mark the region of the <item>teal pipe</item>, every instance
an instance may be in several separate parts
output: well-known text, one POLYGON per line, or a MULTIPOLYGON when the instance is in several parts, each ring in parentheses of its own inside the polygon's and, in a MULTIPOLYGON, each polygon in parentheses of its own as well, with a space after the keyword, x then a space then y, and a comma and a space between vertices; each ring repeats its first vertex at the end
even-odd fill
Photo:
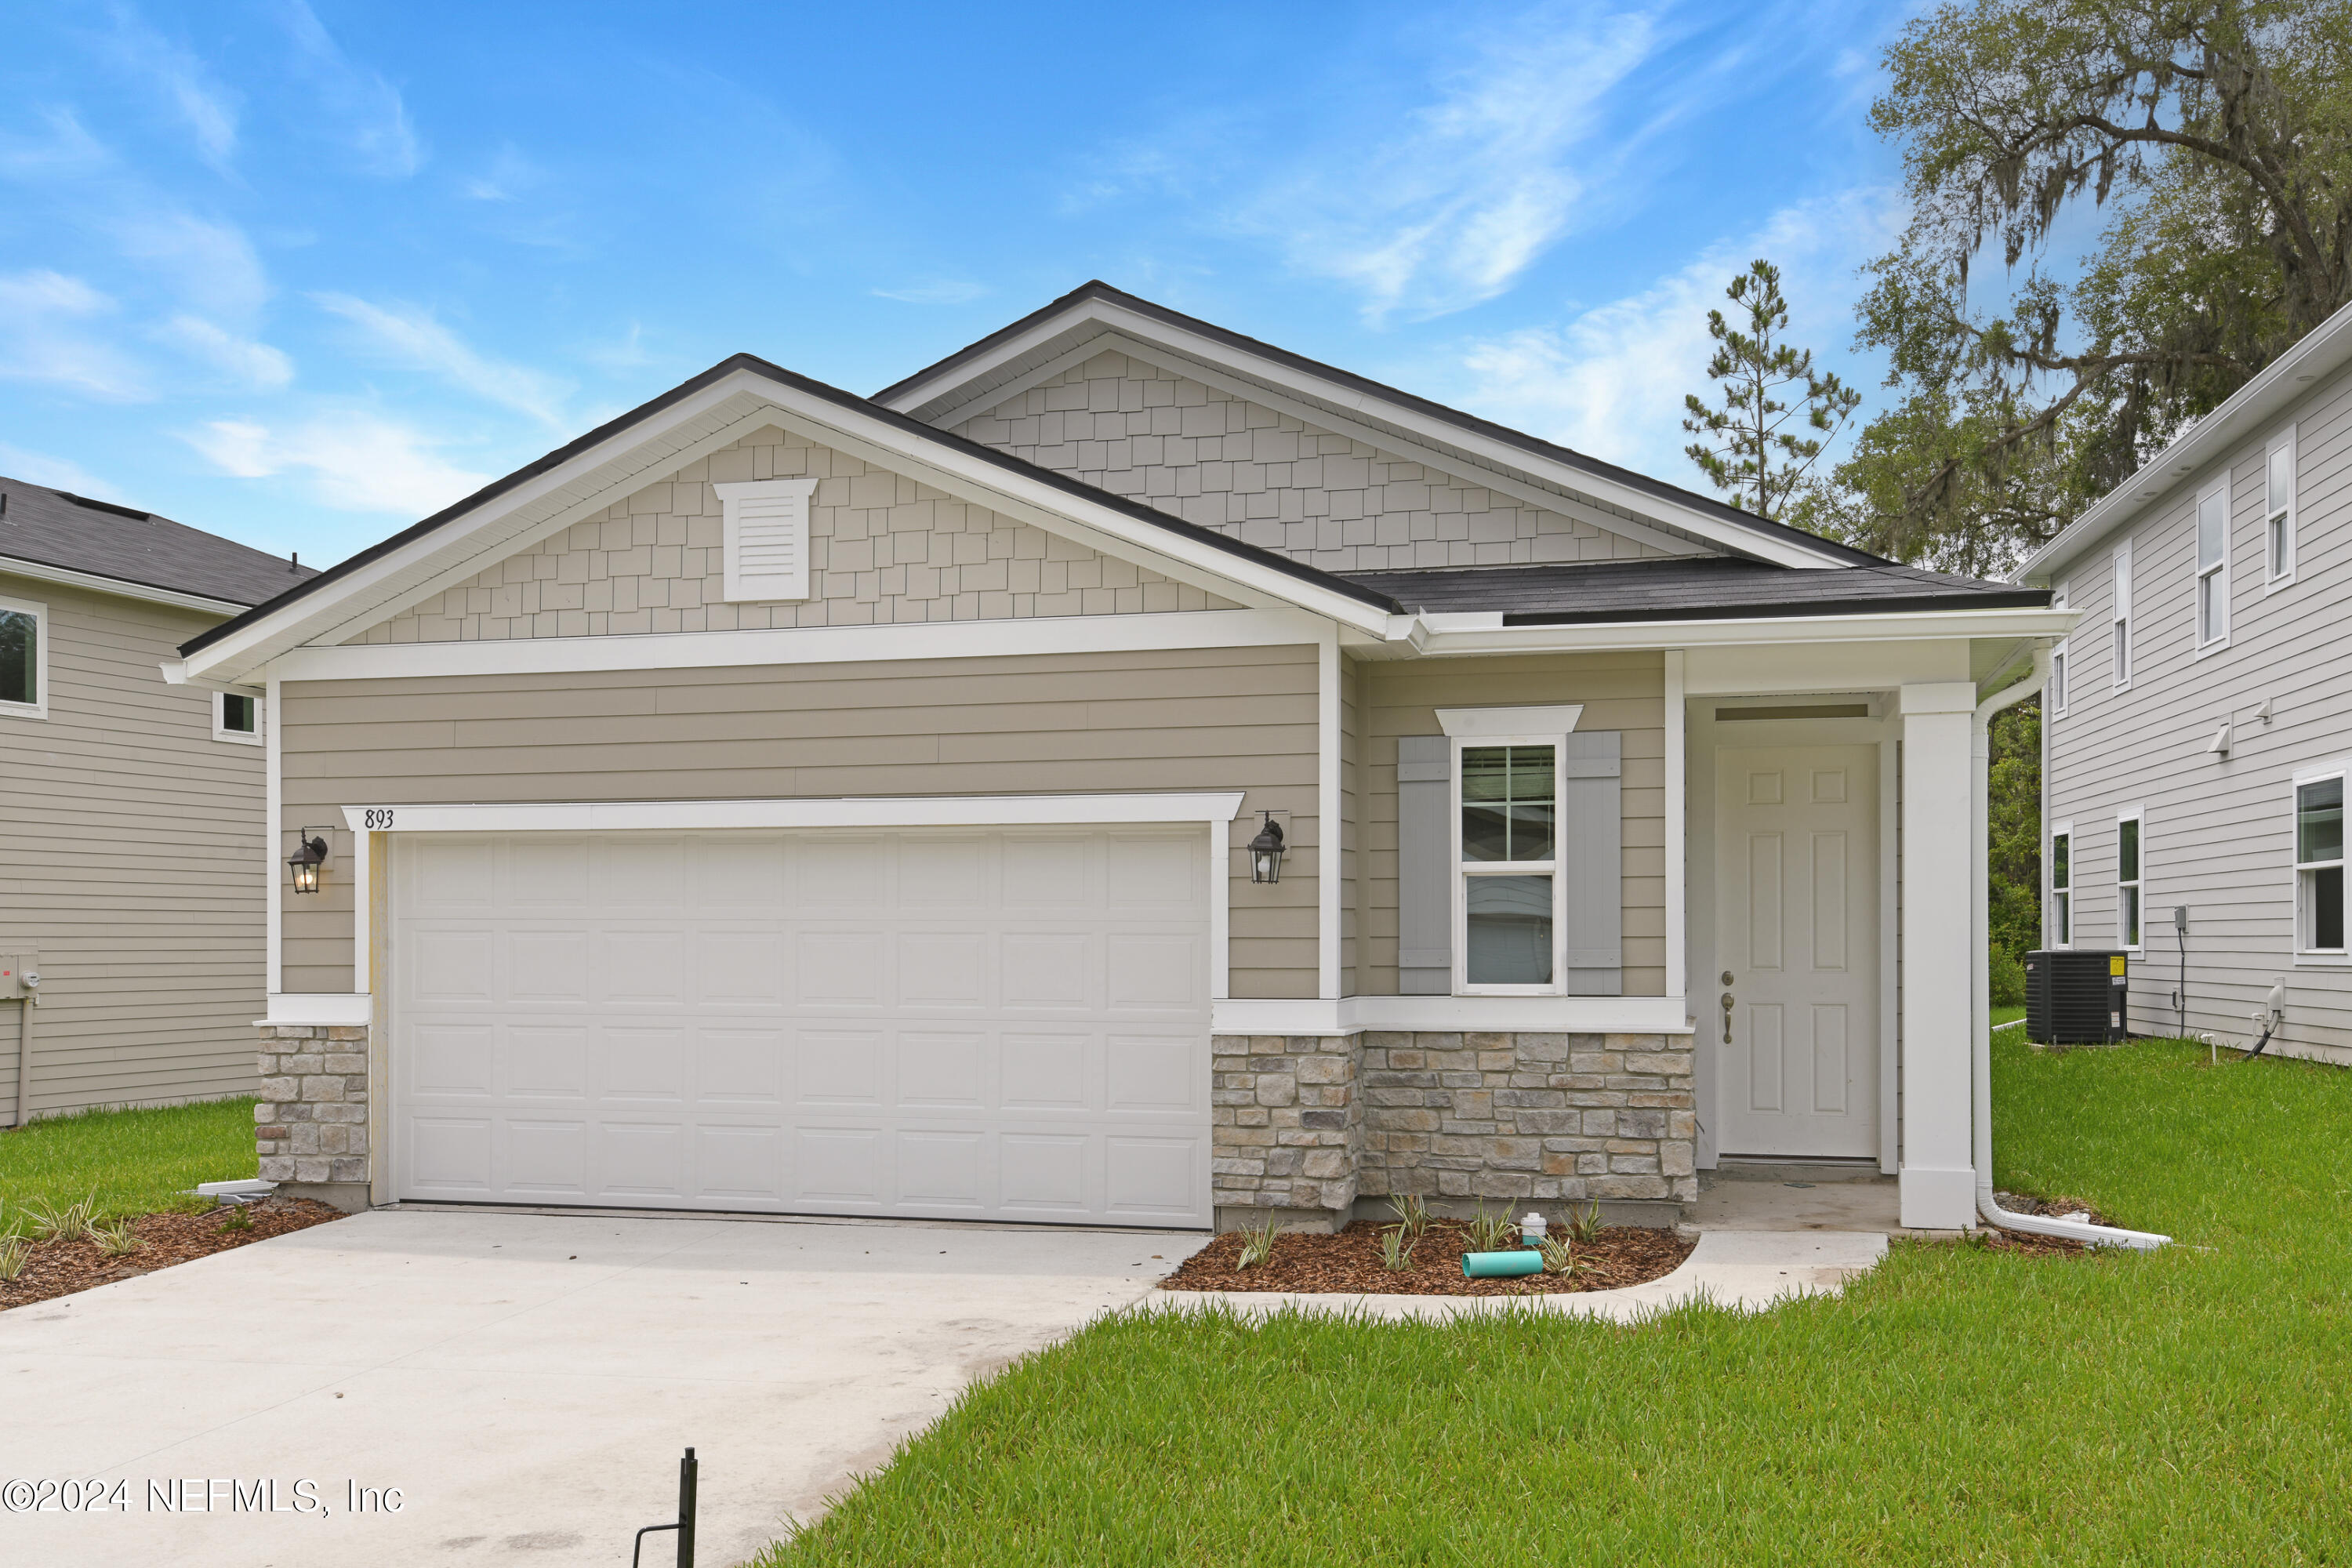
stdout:
POLYGON ((1542 1267, 1541 1255, 1537 1250, 1514 1250, 1464 1254, 1462 1261, 1465 1277, 1469 1279, 1519 1277, 1538 1273, 1542 1267))

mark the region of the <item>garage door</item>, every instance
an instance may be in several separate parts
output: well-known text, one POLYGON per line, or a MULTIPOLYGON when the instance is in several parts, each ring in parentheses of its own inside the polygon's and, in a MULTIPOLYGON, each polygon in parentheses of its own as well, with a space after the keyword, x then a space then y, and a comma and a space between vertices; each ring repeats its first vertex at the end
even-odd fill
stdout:
POLYGON ((1109 828, 835 833, 402 836, 395 849, 392 942, 395 1184, 410 1199, 1206 1226, 1209 1222, 1208 938, 1202 829, 1109 828))

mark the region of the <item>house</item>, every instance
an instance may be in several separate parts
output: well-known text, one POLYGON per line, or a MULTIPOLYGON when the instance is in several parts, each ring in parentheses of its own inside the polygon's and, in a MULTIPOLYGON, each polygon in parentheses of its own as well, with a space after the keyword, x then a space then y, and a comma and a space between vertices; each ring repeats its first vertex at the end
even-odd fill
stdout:
POLYGON ((254 1092, 251 1027, 264 1006, 264 752, 268 713, 257 696, 170 687, 157 671, 181 643, 313 576, 316 572, 157 515, 0 477, 0 1126, 92 1105, 165 1103, 254 1092), (34 999, 24 998, 16 972, 38 975, 34 999))
POLYGON ((1960 1226, 1972 1214, 1971 895, 1971 750, 1986 687, 2073 626, 2044 592, 1899 567, 1094 283, 867 398, 740 355, 184 647, 171 678, 267 696, 277 859, 320 856, 314 893, 273 882, 263 1172, 333 1200, 565 1204, 1210 1226, 1268 1210, 1321 1224, 1391 1193, 1607 1204, 1622 1217, 1671 1217, 1719 1161, 1839 1161, 1899 1176, 1909 1224, 1960 1226))
POLYGON ((2352 604, 2352 309, 2336 312, 2022 564, 2019 580, 2047 586, 2081 618, 2062 647, 2044 706, 2045 944, 2126 953, 2133 1033, 2208 1035, 2242 1047, 2258 1037, 2271 987, 2280 985, 2284 1015, 2269 1050, 2352 1063, 2352 954, 2346 947, 2342 816, 2352 717, 2343 626, 2352 604))

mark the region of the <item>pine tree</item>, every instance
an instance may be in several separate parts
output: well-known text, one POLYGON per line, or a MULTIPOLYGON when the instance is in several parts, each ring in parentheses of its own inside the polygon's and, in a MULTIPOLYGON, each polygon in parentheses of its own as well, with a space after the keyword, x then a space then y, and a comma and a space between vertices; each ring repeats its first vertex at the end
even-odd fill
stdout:
POLYGON ((1712 409, 1696 395, 1685 395, 1685 432, 1703 437, 1685 449, 1717 488, 1731 494, 1732 504, 1767 520, 1780 520, 1797 495, 1810 485, 1808 474, 1828 442, 1851 416, 1862 397, 1832 373, 1816 372, 1811 350, 1798 350, 1780 339, 1789 321, 1778 268, 1760 258, 1728 285, 1726 298, 1747 313, 1746 331, 1733 327, 1720 309, 1709 311, 1709 332, 1717 346, 1706 374, 1719 384, 1722 406, 1712 409))

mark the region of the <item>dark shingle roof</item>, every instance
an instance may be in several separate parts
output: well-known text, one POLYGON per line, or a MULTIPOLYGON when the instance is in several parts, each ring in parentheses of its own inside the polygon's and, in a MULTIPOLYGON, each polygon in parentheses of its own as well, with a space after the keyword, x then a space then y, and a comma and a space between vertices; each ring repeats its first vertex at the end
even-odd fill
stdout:
POLYGON ((1891 564, 1802 570, 1729 558, 1675 558, 1608 563, 1349 574, 1351 580, 1429 613, 1502 612, 1506 626, 1599 622, 1795 616, 1908 610, 2042 607, 2050 602, 2049 592, 1891 564))
POLYGON ((131 586, 158 588, 246 605, 257 605, 319 574, 315 567, 293 567, 289 561, 162 517, 0 476, 5 510, 0 510, 0 573, 12 559, 114 579, 131 586))

